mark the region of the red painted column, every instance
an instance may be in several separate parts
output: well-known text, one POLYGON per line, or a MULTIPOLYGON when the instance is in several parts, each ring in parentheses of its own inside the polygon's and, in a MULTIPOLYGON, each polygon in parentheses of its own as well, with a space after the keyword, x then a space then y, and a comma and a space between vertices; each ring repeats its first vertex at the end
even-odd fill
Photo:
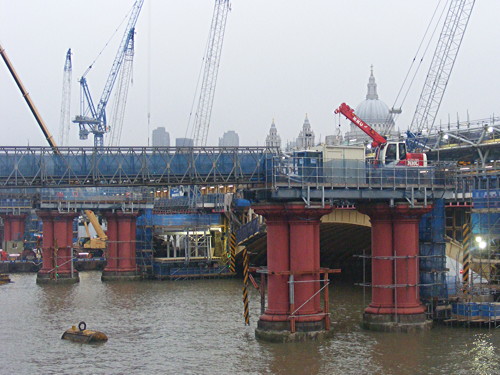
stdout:
POLYGON ((4 240, 4 245, 5 247, 5 243, 12 240, 11 235, 11 222, 5 217, 7 216, 3 216, 4 228, 4 235, 3 242, 4 240))
POLYGON ((25 226, 26 215, 8 215, 11 226, 10 231, 11 229, 11 240, 18 241, 22 241, 24 236, 25 226))
POLYGON ((268 204, 252 206, 256 213, 266 217, 267 231, 268 307, 263 315, 259 318, 257 332, 272 331, 290 331, 291 304, 293 300, 296 331, 304 332, 321 331, 325 329, 323 322, 325 318, 322 312, 320 302, 320 294, 315 295, 320 289, 319 275, 320 269, 320 243, 319 234, 320 218, 331 211, 331 207, 323 208, 307 208, 302 204, 268 204), (293 285, 290 289, 290 278, 293 274, 293 285), (293 299, 291 293, 293 289, 293 299))
POLYGON ((128 214, 124 213, 120 213, 118 216, 118 234, 119 238, 118 247, 119 251, 118 252, 119 257, 118 262, 120 272, 126 272, 135 271, 135 254, 132 254, 132 237, 134 237, 131 232, 131 223, 132 217, 128 214))
POLYGON ((289 269, 289 228, 283 205, 268 205, 264 206, 255 207, 255 212, 266 218, 267 234, 267 258, 268 276, 267 283, 268 305, 264 315, 259 318, 264 321, 288 321, 289 301, 288 275, 278 273, 288 273, 289 269))
POLYGON ((113 280, 117 279, 122 280, 135 280, 141 277, 137 274, 136 265, 135 243, 136 239, 136 221, 137 213, 124 212, 118 212, 106 214, 108 221, 108 249, 107 253, 108 261, 107 265, 103 272, 101 279, 105 281, 113 280))
POLYGON ((2 216, 4 223, 4 242, 11 241, 22 241, 24 237, 25 227, 25 223, 27 215, 25 214, 16 215, 12 214, 4 214, 2 216))
MULTIPOLYGON (((59 277, 71 278, 72 261, 73 255, 72 256, 73 223, 76 213, 58 213, 54 220, 54 245, 57 246, 57 261, 59 277)), ((73 276, 75 276, 76 272, 73 268, 73 276)))
POLYGON ((106 248, 106 266, 104 271, 112 273, 118 270, 118 229, 116 215, 113 213, 106 213, 105 216, 107 220, 107 231, 106 233, 108 238, 106 248))
POLYGON ((290 270, 294 275, 295 308, 298 315, 312 315, 310 316, 299 316, 296 322, 302 322, 321 321, 325 317, 321 315, 313 315, 321 313, 320 302, 320 295, 318 292, 320 288, 319 275, 320 268, 319 261, 319 232, 320 218, 331 211, 331 209, 310 209, 306 208, 302 205, 296 205, 287 207, 289 217, 290 237, 290 270))
POLYGON ((394 253, 398 257, 395 262, 396 264, 394 272, 396 283, 400 285, 408 285, 396 289, 395 303, 396 303, 398 314, 417 314, 425 312, 425 307, 420 303, 419 289, 418 285, 420 280, 419 271, 419 223, 422 215, 430 211, 431 208, 411 208, 407 205, 397 205, 393 212, 394 253))
POLYGON ((130 256, 132 267, 135 271, 137 268, 137 253, 136 255, 137 227, 136 222, 137 216, 135 215, 130 218, 130 241, 131 239, 130 246, 130 256))
POLYGON ((42 221, 42 231, 43 235, 42 240, 42 267, 38 273, 39 277, 45 276, 46 278, 50 278, 50 274, 54 274, 55 270, 54 253, 54 219, 50 211, 40 211, 36 214, 42 221))
POLYGON ((387 204, 376 204, 378 205, 364 206, 360 208, 360 212, 368 215, 372 226, 371 233, 372 261, 372 301, 365 311, 366 313, 377 314, 390 314, 394 313, 394 289, 386 287, 394 284, 393 265, 393 232, 391 210, 387 204))
POLYGON ((63 281, 75 282, 79 281, 78 272, 73 268, 72 272, 73 252, 72 242, 73 236, 73 220, 77 214, 73 212, 69 213, 61 213, 57 211, 41 211, 37 213, 42 220, 43 226, 43 242, 42 251, 43 263, 42 268, 37 275, 37 282, 57 281, 65 282, 63 281))
POLYGON ((365 311, 364 318, 364 327, 371 329, 389 331, 411 331, 428 329, 432 322, 426 320, 425 307, 421 304, 419 296, 419 224, 421 216, 431 210, 433 206, 421 207, 412 207, 407 204, 399 204, 394 207, 382 203, 361 206, 359 211, 370 216, 372 227, 372 301, 365 311))

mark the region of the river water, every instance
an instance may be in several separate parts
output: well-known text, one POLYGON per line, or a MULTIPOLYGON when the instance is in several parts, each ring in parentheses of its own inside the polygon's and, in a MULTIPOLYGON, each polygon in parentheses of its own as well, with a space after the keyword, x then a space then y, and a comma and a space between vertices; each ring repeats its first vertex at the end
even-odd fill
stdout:
POLYGON ((0 374, 258 374, 467 374, 500 374, 500 330, 440 327, 421 334, 402 334, 370 332, 360 328, 359 323, 364 305, 362 289, 351 285, 333 285, 330 291, 334 338, 323 342, 273 344, 255 340, 254 332, 260 309, 259 297, 255 289, 250 293, 251 305, 251 324, 248 328, 242 323, 241 280, 149 281, 114 283, 101 283, 100 272, 80 272, 81 282, 74 285, 36 285, 36 274, 11 274, 13 283, 0 286, 0 374), (86 345, 59 339, 65 330, 83 320, 88 328, 102 331, 108 335, 109 341, 103 344, 86 345))

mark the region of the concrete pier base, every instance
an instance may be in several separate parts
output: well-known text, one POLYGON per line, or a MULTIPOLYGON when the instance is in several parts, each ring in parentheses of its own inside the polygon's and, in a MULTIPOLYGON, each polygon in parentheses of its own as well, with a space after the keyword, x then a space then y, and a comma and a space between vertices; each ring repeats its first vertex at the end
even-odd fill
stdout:
POLYGON ((426 319, 426 313, 419 314, 403 315, 398 315, 378 314, 369 314, 365 313, 363 316, 363 321, 362 326, 366 329, 375 331, 390 332, 397 332, 412 333, 430 330, 432 327, 432 321, 426 319))
POLYGON ((68 274, 63 274, 55 278, 51 274, 45 273, 39 273, 41 272, 37 273, 36 283, 39 284, 69 284, 78 283, 80 280, 78 273, 74 273, 73 277, 72 277, 68 274))
POLYGON ((135 281, 140 280, 143 278, 134 271, 111 271, 105 270, 102 272, 101 279, 103 281, 135 281))
POLYGON ((265 341, 279 343, 295 342, 314 341, 318 341, 329 338, 333 335, 333 330, 326 330, 325 327, 324 321, 310 322, 296 322, 296 332, 292 333, 290 330, 290 322, 272 322, 259 320, 257 329, 255 331, 255 338, 265 341))

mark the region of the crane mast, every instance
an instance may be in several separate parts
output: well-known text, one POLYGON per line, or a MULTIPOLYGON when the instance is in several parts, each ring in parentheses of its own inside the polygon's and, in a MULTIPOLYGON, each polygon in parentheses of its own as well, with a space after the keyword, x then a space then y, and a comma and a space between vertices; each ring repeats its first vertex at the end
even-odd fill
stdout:
POLYGON ((451 0, 447 14, 427 76, 410 126, 408 132, 408 145, 410 149, 425 149, 426 137, 433 129, 436 117, 440 106, 467 26, 473 8, 476 0, 451 0), (416 137, 421 138, 417 141, 416 137))
POLYGON ((80 80, 81 95, 80 104, 80 115, 75 118, 73 122, 79 124, 79 131, 80 139, 87 139, 90 132, 94 134, 94 146, 97 148, 102 148, 104 143, 103 139, 105 133, 109 131, 107 124, 106 111, 106 107, 119 72, 125 58, 125 54, 131 39, 133 36, 133 31, 144 2, 144 0, 136 0, 133 7, 127 26, 116 55, 96 109, 87 82, 86 75, 91 67, 89 67, 80 80))
POLYGON ((134 28, 130 30, 131 34, 126 47, 123 64, 118 81, 113 104, 110 127, 109 146, 119 146, 122 132, 129 86, 132 76, 132 71, 134 52, 134 34, 135 30, 134 28))
POLYGON ((193 138, 195 146, 206 146, 213 104, 217 78, 224 36, 227 17, 230 8, 230 4, 229 0, 215 0, 214 11, 209 36, 206 54, 204 58, 204 69, 202 83, 197 108, 195 115, 193 130, 193 138))
POLYGON ((71 49, 68 49, 65 62, 64 69, 63 78, 62 97, 60 119, 60 127, 59 142, 61 146, 67 146, 69 143, 70 117, 71 95, 72 64, 71 55, 71 49))

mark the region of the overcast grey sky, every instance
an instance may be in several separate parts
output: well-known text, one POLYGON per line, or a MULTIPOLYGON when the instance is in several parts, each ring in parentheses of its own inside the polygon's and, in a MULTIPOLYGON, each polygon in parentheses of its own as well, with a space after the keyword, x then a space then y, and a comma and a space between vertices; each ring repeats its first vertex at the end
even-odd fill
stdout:
MULTIPOLYGON (((283 142, 297 137, 307 112, 316 138, 335 133, 340 121, 331 112, 343 101, 355 107, 364 99, 371 65, 373 64, 380 98, 392 106, 438 0, 232 0, 232 10, 228 17, 208 144, 215 145, 224 131, 233 130, 239 132, 241 145, 263 145, 273 117, 283 142)), ((107 41, 132 6, 134 0, 0 0, 0 40, 54 136, 58 137, 64 58, 69 47, 73 52, 72 118, 79 112, 79 78, 107 41)), ((184 137, 213 11, 213 0, 146 0, 137 24, 133 84, 130 89, 121 145, 146 146, 148 141, 147 115, 148 109, 148 64, 151 68, 150 95, 151 129, 164 125, 172 138, 184 137)), ((478 0, 475 6, 438 118, 446 120, 450 113, 455 120, 457 111, 463 120, 468 110, 472 120, 499 114, 500 64, 498 16, 500 12, 500 0, 478 0)), ((44 138, 4 64, 0 61, 0 124, 2 131, 2 145, 47 145, 44 138)), ((122 34, 120 30, 87 77, 95 101, 99 98, 122 34)), ((434 48, 434 43, 397 121, 397 126, 404 131, 412 118, 434 48)), ((77 125, 73 126, 70 138, 71 145, 92 145, 93 140, 79 141, 77 125)), ((348 131, 348 122, 342 119, 342 132, 348 131)))

